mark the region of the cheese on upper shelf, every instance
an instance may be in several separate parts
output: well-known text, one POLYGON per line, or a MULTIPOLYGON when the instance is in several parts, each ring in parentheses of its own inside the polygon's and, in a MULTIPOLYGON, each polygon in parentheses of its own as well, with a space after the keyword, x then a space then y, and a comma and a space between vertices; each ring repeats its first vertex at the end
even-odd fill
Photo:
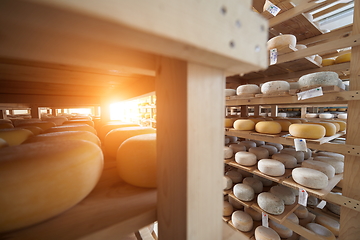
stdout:
POLYGON ((321 189, 325 188, 328 184, 328 177, 322 172, 314 169, 302 167, 299 167, 292 170, 292 177, 295 182, 306 187, 316 189, 321 189))
POLYGON ((254 199, 255 195, 254 189, 250 186, 246 184, 241 183, 237 183, 233 188, 233 194, 239 199, 243 201, 250 201, 254 199))
POLYGON ((243 232, 247 232, 253 229, 253 220, 251 216, 247 213, 239 210, 232 213, 231 218, 232 223, 235 227, 237 229, 243 232))
POLYGON ((255 94, 260 93, 260 87, 258 85, 254 84, 244 84, 246 85, 241 85, 237 87, 236 91, 237 95, 246 94, 255 94))
POLYGON ((250 152, 240 151, 235 154, 235 161, 239 164, 245 166, 252 166, 256 164, 257 162, 257 157, 254 153, 250 152))
POLYGON ((300 88, 306 87, 317 86, 333 86, 338 85, 338 80, 339 78, 337 72, 325 71, 323 72, 317 72, 304 75, 300 77, 298 81, 300 88))
POLYGON ((246 184, 250 186, 254 189, 254 191, 256 194, 262 192, 263 190, 263 184, 259 179, 251 177, 247 177, 243 179, 243 184, 246 184))
POLYGON ((306 161, 302 162, 302 167, 314 169, 322 172, 330 179, 334 177, 335 175, 335 168, 331 165, 325 162, 320 161, 308 160, 304 160, 306 161))
POLYGON ((258 147, 251 147, 248 151, 251 153, 255 154, 257 158, 257 160, 263 159, 265 158, 269 158, 269 152, 266 148, 258 147))
POLYGON ((233 126, 236 131, 237 130, 254 130, 255 126, 255 125, 254 121, 253 121, 249 119, 239 119, 237 120, 233 123, 233 126))
POLYGON ((259 194, 257 198, 257 202, 260 208, 264 211, 271 214, 275 215, 279 215, 283 213, 285 209, 284 201, 275 195, 269 192, 263 192, 259 194))
POLYGON ((289 128, 289 132, 292 136, 297 138, 314 139, 319 139, 325 136, 326 132, 326 130, 324 126, 315 124, 301 124, 297 123, 299 124, 291 124, 289 128))
POLYGON ((272 176, 282 176, 285 172, 285 168, 284 164, 279 161, 272 159, 261 159, 258 163, 258 167, 259 171, 267 175, 272 176))
POLYGON ((337 58, 336 56, 335 63, 336 64, 352 61, 351 60, 351 51, 350 53, 346 53, 338 56, 337 58))
POLYGON ((255 130, 260 133, 271 134, 277 134, 281 132, 282 128, 280 124, 280 123, 273 121, 261 121, 255 124, 255 130))
MULTIPOLYGON (((313 122, 310 124, 316 124, 321 125, 325 127, 325 136, 327 137, 335 135, 337 131, 336 132, 336 127, 333 123, 327 122, 313 122)), ((307 123, 306 123, 304 124, 309 124, 307 123)))
POLYGON ((265 82, 261 87, 261 92, 264 94, 274 94, 280 92, 289 91, 290 89, 290 85, 287 81, 283 81, 279 80, 280 81, 273 81, 265 82))
POLYGON ((235 170, 231 170, 227 172, 226 171, 225 176, 226 176, 230 177, 233 183, 240 183, 242 181, 243 177, 241 173, 235 170))
POLYGON ((225 89, 225 96, 232 96, 236 95, 236 90, 234 89, 225 89))
POLYGON ((294 204, 296 200, 296 196, 295 195, 291 189, 285 186, 281 185, 278 185, 271 187, 270 192, 271 193, 283 200, 285 205, 290 205, 294 204))

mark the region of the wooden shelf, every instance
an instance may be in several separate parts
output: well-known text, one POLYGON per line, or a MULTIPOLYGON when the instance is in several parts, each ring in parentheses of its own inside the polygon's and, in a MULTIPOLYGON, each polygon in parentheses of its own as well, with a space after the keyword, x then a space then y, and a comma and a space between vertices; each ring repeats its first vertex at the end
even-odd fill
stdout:
POLYGON ((253 226, 252 230, 251 230, 247 232, 243 232, 237 229, 233 224, 231 220, 227 222, 229 226, 230 225, 233 228, 239 232, 244 236, 247 238, 245 239, 254 239, 254 235, 255 229, 259 226, 261 226, 261 221, 253 221, 253 226))

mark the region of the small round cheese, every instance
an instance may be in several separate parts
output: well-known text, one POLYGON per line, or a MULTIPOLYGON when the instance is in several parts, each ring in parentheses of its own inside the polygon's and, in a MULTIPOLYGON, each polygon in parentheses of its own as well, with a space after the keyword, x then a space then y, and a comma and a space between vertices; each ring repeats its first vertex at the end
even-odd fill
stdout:
POLYGON ((225 135, 224 141, 225 145, 228 145, 230 143, 230 139, 226 136, 225 135))
POLYGON ((335 171, 335 174, 343 173, 344 169, 344 162, 340 161, 337 160, 331 157, 321 156, 317 156, 313 159, 316 161, 319 161, 327 163, 334 167, 335 171))
POLYGON ((317 223, 325 227, 331 231, 335 236, 339 236, 340 226, 340 222, 332 218, 328 217, 324 215, 317 215, 315 219, 315 223, 317 223))
POLYGON ((273 183, 274 182, 270 180, 259 176, 254 174, 253 177, 260 180, 263 184, 263 186, 267 186, 267 187, 272 185, 273 183))
POLYGON ((254 130, 255 126, 255 125, 254 121, 253 121, 249 119, 240 119, 236 120, 233 124, 234 129, 237 130, 246 130, 251 131, 249 130, 254 130))
POLYGON ((255 230, 255 240, 281 240, 280 236, 279 236, 277 232, 271 228, 269 228, 262 226, 258 226, 255 230))
POLYGON ((252 187, 253 188, 255 193, 259 193, 263 191, 263 184, 259 179, 251 177, 247 177, 243 179, 243 184, 246 184, 252 187))
POLYGON ((323 72, 317 72, 308 74, 301 77, 300 77, 298 81, 300 88, 307 87, 316 86, 320 85, 321 86, 331 86, 338 85, 338 81, 339 77, 337 73, 335 72, 325 71, 323 72))
POLYGON ((255 142, 257 147, 259 147, 263 145, 265 145, 265 141, 257 140, 253 140, 251 141, 255 142))
POLYGON ((342 131, 346 130, 346 122, 339 120, 325 120, 323 121, 335 123, 339 124, 339 130, 337 131, 342 131))
POLYGON ((260 208, 266 212, 271 214, 278 215, 282 214, 284 212, 285 208, 283 200, 273 194, 269 192, 263 192, 259 194, 257 198, 257 202, 260 208))
POLYGON ((335 236, 330 230, 323 226, 319 224, 315 223, 308 223, 305 227, 311 231, 315 233, 321 237, 322 237, 327 240, 336 240, 336 238, 335 236))
POLYGON ((258 167, 259 171, 267 175, 272 176, 282 176, 285 172, 285 168, 284 164, 276 160, 270 159, 263 159, 258 162, 258 167))
POLYGON ((233 212, 231 216, 231 220, 236 229, 237 229, 243 232, 247 232, 253 229, 253 220, 251 216, 247 213, 243 211, 238 211, 240 210, 233 212))
POLYGON ((232 197, 229 197, 228 199, 229 203, 233 206, 234 209, 238 209, 239 210, 244 209, 244 206, 238 201, 232 197))
POLYGON ((278 160, 284 164, 285 168, 293 168, 297 166, 297 159, 293 156, 289 154, 283 153, 279 153, 272 155, 272 159, 278 160))
POLYGON ((244 212, 248 213, 252 218, 255 221, 261 221, 262 219, 262 213, 255 210, 250 207, 244 207, 244 212))
POLYGON ((261 87, 261 92, 264 94, 272 94, 280 92, 289 91, 290 89, 290 84, 286 81, 268 81, 270 82, 265 82, 261 87))
POLYGON ((59 139, 66 140, 72 139, 77 140, 86 140, 94 143, 100 146, 101 144, 99 138, 93 133, 86 131, 65 131, 63 132, 56 132, 40 134, 36 136, 32 137, 25 141, 25 143, 40 142, 48 141, 61 140, 59 139))
POLYGON ((225 159, 229 159, 229 158, 233 157, 234 153, 233 155, 233 150, 229 147, 224 146, 224 157, 225 159))
POLYGON ((233 187, 233 183, 230 177, 226 176, 223 176, 223 190, 227 190, 232 188, 233 187))
POLYGON ((256 132, 268 134, 277 134, 281 132, 281 127, 280 123, 273 121, 261 121, 257 123, 256 122, 255 128, 256 132))
POLYGON ((324 126, 315 124, 291 124, 289 127, 289 132, 292 136, 297 138, 314 139, 318 139, 324 137, 326 133, 326 130, 324 126))
POLYGON ((238 144, 243 145, 246 147, 246 150, 249 150, 249 148, 254 147, 256 147, 256 143, 252 141, 247 140, 243 140, 245 141, 242 141, 238 144))
POLYGON ((285 186, 280 185, 276 185, 276 186, 271 187, 270 192, 271 193, 283 200, 285 205, 290 205, 294 204, 296 200, 296 196, 295 195, 291 189, 285 186))
POLYGON ((295 223, 295 224, 299 224, 299 219, 296 215, 295 213, 291 213, 287 218, 289 220, 295 223))
POLYGON ((233 188, 233 192, 235 196, 239 199, 243 201, 250 201, 254 199, 255 194, 254 189, 250 186, 246 184, 241 183, 237 183, 233 188))
POLYGON ((246 94, 255 94, 260 93, 260 87, 258 85, 254 84, 244 84, 246 85, 241 85, 237 87, 236 91, 237 95, 246 94))
POLYGON ((235 161, 239 164, 245 166, 252 166, 256 164, 257 162, 257 158, 255 154, 250 152, 240 151, 235 154, 235 161))
POLYGON ((288 238, 292 236, 293 235, 293 231, 290 229, 281 224, 278 223, 270 219, 269 222, 269 227, 277 232, 280 237, 283 238, 288 238))
POLYGON ((298 218, 302 219, 307 218, 309 213, 307 208, 305 206, 301 205, 299 205, 294 212, 294 213, 298 218))
POLYGON ((319 118, 324 119, 330 119, 334 117, 334 114, 328 113, 321 113, 320 115, 319 113, 319 118))
POLYGON ((292 148, 285 148, 281 150, 280 153, 291 155, 296 158, 298 164, 299 163, 300 163, 304 161, 304 152, 300 151, 296 151, 296 149, 292 148))
POLYGON ((226 171, 225 176, 228 176, 230 179, 231 177, 231 179, 234 184, 239 183, 242 181, 243 177, 241 173, 235 170, 232 170, 227 172, 226 171))
POLYGON ((232 96, 236 95, 236 90, 234 89, 225 89, 225 96, 232 96))
POLYGON ((331 157, 339 161, 345 162, 344 161, 345 158, 343 154, 336 153, 330 152, 318 152, 317 151, 316 156, 324 156, 331 157))
POLYGON ((268 150, 270 156, 271 156, 276 153, 278 152, 278 148, 274 146, 265 144, 266 145, 259 146, 262 148, 264 148, 268 150))
POLYGON ((7 128, 5 129, 0 129, 0 138, 1 138, 6 141, 9 146, 14 146, 19 145, 25 141, 33 136, 33 134, 30 130, 19 128, 7 128))
POLYGON ((277 151, 281 151, 283 149, 283 145, 279 143, 273 143, 269 142, 265 144, 268 145, 274 146, 279 150, 277 151))
POLYGON ((295 48, 297 41, 296 36, 289 34, 284 34, 271 38, 267 43, 267 49, 269 50, 274 48, 278 48, 289 47, 295 48))
MULTIPOLYGON (((340 215, 341 207, 340 205, 339 207, 339 205, 328 202, 326 204, 326 208, 330 210, 332 212, 338 215, 340 215)), ((343 195, 341 194, 343 193, 335 192, 331 192, 331 194, 343 195)))
POLYGON ((328 178, 324 173, 317 170, 312 169, 308 168, 300 167, 292 170, 292 177, 295 182, 306 187, 316 189, 321 189, 325 188, 328 184, 328 178))
POLYGON ((328 178, 329 179, 333 178, 335 175, 335 168, 331 165, 328 163, 320 161, 308 160, 307 160, 303 162, 301 166, 307 168, 315 169, 316 170, 323 172, 328 178))
POLYGON ((223 216, 227 217, 228 216, 232 215, 233 211, 233 207, 229 202, 225 201, 223 203, 223 216))
POLYGON ((266 158, 269 158, 269 152, 266 148, 258 147, 252 147, 248 150, 250 154, 251 153, 252 153, 256 155, 257 159, 258 160, 266 158))
POLYGON ((234 144, 230 144, 229 147, 234 151, 232 152, 236 154, 238 152, 242 151, 246 151, 246 147, 242 145, 240 145, 237 143, 232 143, 234 144))

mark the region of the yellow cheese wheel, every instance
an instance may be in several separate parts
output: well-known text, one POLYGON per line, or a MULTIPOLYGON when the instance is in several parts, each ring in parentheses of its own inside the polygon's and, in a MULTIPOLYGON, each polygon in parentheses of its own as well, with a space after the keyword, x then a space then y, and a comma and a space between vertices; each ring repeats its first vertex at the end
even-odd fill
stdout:
POLYGON ((287 118, 289 119, 285 119, 288 121, 292 123, 292 124, 295 123, 301 123, 303 122, 299 119, 293 119, 287 118))
POLYGON ((280 123, 273 121, 259 121, 255 126, 255 130, 260 133, 271 134, 276 134, 280 133, 282 128, 280 124, 280 123))
POLYGON ((98 181, 102 171, 103 165, 103 155, 99 146, 90 142, 82 140, 71 140, 59 141, 42 142, 25 144, 0 149, 1 160, 0 161, 0 223, 0 232, 10 231, 35 224, 55 216, 70 208, 82 200, 94 187, 98 181))
POLYGON ((139 126, 139 124, 132 123, 116 122, 110 122, 106 124, 101 126, 99 131, 98 135, 101 141, 103 141, 105 137, 111 130, 124 127, 132 127, 139 126))
POLYGON ((63 124, 63 125, 72 124, 88 124, 90 126, 94 127, 94 122, 91 120, 67 120, 69 121, 65 121, 63 124))
POLYGON ((225 128, 232 128, 233 126, 233 124, 236 119, 234 118, 225 118, 225 128))
POLYGON ((240 119, 236 120, 233 124, 233 127, 237 130, 254 130, 255 125, 254 121, 253 121, 249 119, 240 119))
MULTIPOLYGON (((334 124, 330 122, 313 122, 310 124, 314 124, 323 125, 321 126, 325 127, 325 136, 327 137, 332 136, 337 133, 336 128, 335 124, 334 124)), ((308 124, 310 123, 306 123, 304 124, 308 124)))
POLYGON ((289 133, 293 136, 299 138, 318 139, 324 137, 326 133, 326 130, 324 126, 316 124, 299 124, 295 123, 295 124, 290 125, 289 129, 289 133))
POLYGON ((42 121, 40 122, 35 122, 23 123, 18 125, 19 127, 30 126, 34 126, 39 127, 45 131, 51 128, 56 126, 55 123, 46 121, 42 121))
POLYGON ((292 123, 290 121, 286 120, 274 120, 274 121, 279 123, 281 126, 281 131, 288 131, 289 127, 292 123))
POLYGON ((20 119, 14 118, 16 119, 11 119, 12 122, 15 127, 22 125, 26 125, 30 123, 43 122, 42 120, 38 118, 24 119, 20 119))
POLYGON ((157 170, 156 143, 156 133, 152 133, 150 134, 144 134, 131 137, 127 139, 122 143, 117 152, 116 157, 118 171, 121 178, 126 182, 132 185, 140 187, 155 188, 157 185, 157 170))
POLYGON ((322 59, 322 66, 327 66, 335 64, 335 59, 327 58, 329 59, 322 59))
POLYGON ((2 138, 0 138, 0 148, 8 147, 9 146, 7 142, 2 138))
POLYGON ((76 140, 86 140, 94 143, 100 146, 101 144, 99 139, 95 134, 88 131, 64 131, 62 132, 56 132, 40 134, 36 136, 30 138, 24 143, 41 142, 47 141, 62 140, 67 140, 71 139, 76 140))
POLYGON ((48 132, 46 133, 53 132, 70 131, 88 131, 93 133, 96 134, 96 130, 92 127, 86 124, 72 124, 74 125, 67 124, 69 125, 65 125, 57 126, 53 127, 45 131, 48 132))
POLYGON ((325 120, 323 121, 335 123, 339 124, 339 131, 343 131, 346 130, 346 122, 339 120, 325 120))
POLYGON ((11 123, 0 123, 0 129, 13 128, 14 128, 13 124, 11 123))
POLYGON ((8 123, 12 124, 12 121, 8 119, 0 119, 0 124, 4 123, 8 123))
POLYGON ((6 129, 0 129, 0 138, 4 139, 8 144, 9 146, 13 146, 18 145, 22 143, 30 137, 34 135, 33 134, 30 130, 18 128, 10 128, 6 129))
POLYGON ((335 60, 335 64, 337 64, 351 61, 351 51, 350 53, 346 53, 338 56, 335 60))

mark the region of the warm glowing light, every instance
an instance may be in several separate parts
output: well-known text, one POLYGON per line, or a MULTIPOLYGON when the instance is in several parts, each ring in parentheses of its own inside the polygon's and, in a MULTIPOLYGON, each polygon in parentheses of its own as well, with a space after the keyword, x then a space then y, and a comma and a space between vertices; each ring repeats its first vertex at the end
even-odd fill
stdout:
POLYGON ((138 105, 138 101, 134 100, 134 101, 123 102, 119 102, 111 104, 110 107, 110 119, 113 120, 118 120, 125 121, 136 122, 138 117, 138 111, 137 109, 138 105))

